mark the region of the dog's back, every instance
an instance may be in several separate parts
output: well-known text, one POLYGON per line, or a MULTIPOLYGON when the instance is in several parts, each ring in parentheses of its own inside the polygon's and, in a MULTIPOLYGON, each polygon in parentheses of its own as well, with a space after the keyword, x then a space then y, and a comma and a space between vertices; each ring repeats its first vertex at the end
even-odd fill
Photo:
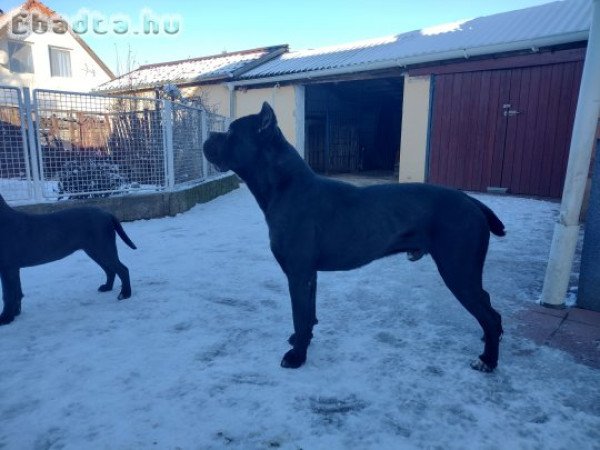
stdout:
POLYGON ((346 270, 361 266, 381 257, 402 252, 413 252, 430 253, 433 245, 433 238, 438 235, 470 235, 484 243, 488 241, 490 228, 497 232, 503 228, 502 223, 485 205, 459 191, 438 186, 422 184, 393 184, 358 187, 345 183, 316 176, 311 189, 303 185, 301 194, 306 206, 284 211, 286 218, 276 219, 278 223, 285 222, 284 231, 299 227, 305 228, 317 223, 316 237, 319 256, 317 264, 319 270, 346 270))
POLYGON ((102 245, 106 245, 107 241, 114 241, 115 231, 112 215, 97 208, 89 207, 77 207, 46 214, 31 214, 13 210, 9 213, 4 215, 0 227, 2 242, 1 259, 7 264, 18 267, 25 267, 42 264, 61 259, 78 250, 85 250, 102 245))

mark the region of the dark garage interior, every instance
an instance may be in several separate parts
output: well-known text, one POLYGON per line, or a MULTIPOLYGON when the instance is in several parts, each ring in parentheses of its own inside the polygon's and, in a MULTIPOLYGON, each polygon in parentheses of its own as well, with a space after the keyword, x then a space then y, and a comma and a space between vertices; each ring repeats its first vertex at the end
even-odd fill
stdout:
POLYGON ((309 164, 315 171, 325 174, 358 174, 366 176, 383 177, 392 176, 397 173, 399 157, 402 111, 403 79, 399 77, 384 78, 350 81, 340 81, 308 85, 305 92, 306 104, 305 133, 306 157, 309 164))

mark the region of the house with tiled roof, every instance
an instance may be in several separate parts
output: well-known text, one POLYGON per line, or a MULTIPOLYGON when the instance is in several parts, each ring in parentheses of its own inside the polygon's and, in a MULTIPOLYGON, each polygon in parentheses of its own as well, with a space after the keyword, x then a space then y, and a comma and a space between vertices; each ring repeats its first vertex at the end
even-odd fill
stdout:
POLYGON ((82 37, 72 31, 55 11, 37 0, 28 0, 20 6, 0 14, 0 84, 19 87, 38 88, 77 91, 89 91, 93 88, 114 78, 113 73, 85 42, 82 37))
POLYGON ((134 70, 97 87, 96 91, 109 94, 116 94, 155 95, 155 91, 161 89, 166 85, 176 85, 186 98, 198 98, 208 107, 222 114, 229 116, 229 90, 227 83, 237 79, 246 72, 266 63, 289 50, 287 44, 267 47, 233 52, 224 52, 220 54, 153 64, 143 65, 134 70))

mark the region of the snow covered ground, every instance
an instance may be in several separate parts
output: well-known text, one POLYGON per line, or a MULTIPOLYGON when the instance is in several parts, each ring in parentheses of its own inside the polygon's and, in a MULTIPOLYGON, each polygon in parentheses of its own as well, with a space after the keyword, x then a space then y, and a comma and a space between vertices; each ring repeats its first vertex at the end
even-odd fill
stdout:
POLYGON ((516 334, 510 316, 539 297, 557 204, 534 200, 480 196, 505 221, 508 237, 492 239, 484 278, 494 305, 504 314, 506 334, 501 346, 500 366, 493 375, 472 371, 468 364, 482 349, 479 326, 446 290, 429 256, 413 264, 402 255, 380 260, 354 272, 320 273, 317 304, 319 321, 306 365, 297 371, 279 368, 292 326, 286 282, 269 251, 267 231, 261 212, 245 187, 177 217, 124 224, 139 250, 133 251, 120 244, 121 258, 130 267, 134 296, 129 300, 117 302, 117 290, 103 295, 95 290, 104 281, 102 272, 82 252, 56 263, 23 270, 24 312, 14 323, 0 329, 0 449, 252 449, 271 448, 294 449, 589 449, 600 448, 600 374, 559 351, 537 345, 516 334))

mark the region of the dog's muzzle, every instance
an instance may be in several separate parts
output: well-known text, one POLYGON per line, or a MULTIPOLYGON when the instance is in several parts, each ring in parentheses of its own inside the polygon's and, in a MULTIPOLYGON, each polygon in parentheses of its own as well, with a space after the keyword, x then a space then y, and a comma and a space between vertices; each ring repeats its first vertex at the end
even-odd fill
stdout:
POLYGON ((224 172, 228 171, 229 169, 223 160, 222 155, 222 150, 224 145, 225 139, 225 134, 223 133, 211 132, 209 137, 204 144, 203 149, 204 154, 208 161, 214 165, 219 171, 224 172))

